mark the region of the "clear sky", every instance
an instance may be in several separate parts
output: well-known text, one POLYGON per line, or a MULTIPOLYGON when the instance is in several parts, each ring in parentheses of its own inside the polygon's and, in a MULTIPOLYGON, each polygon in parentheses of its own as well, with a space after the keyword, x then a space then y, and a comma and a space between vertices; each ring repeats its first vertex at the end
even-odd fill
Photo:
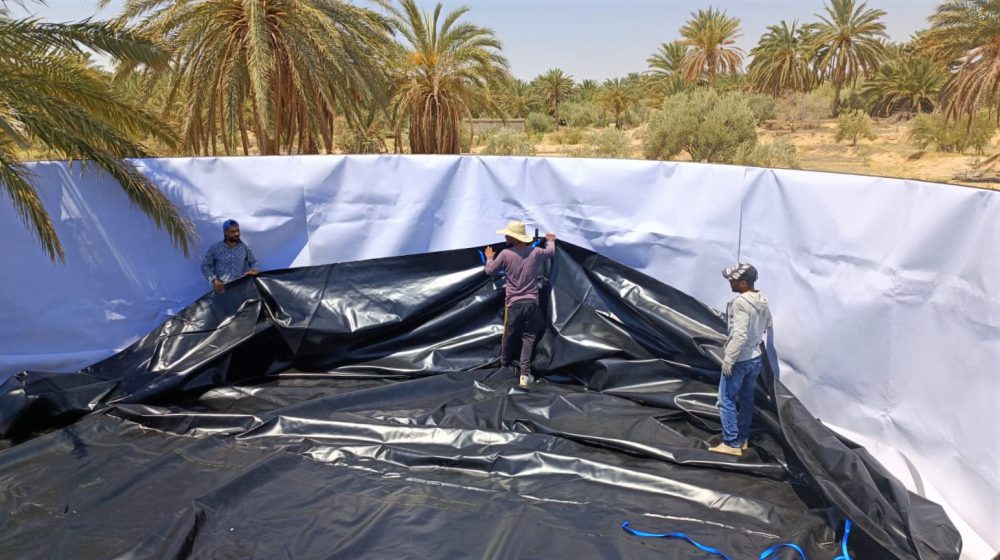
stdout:
MULTIPOLYGON (((660 44, 677 38, 679 28, 692 12, 712 6, 725 10, 730 15, 740 18, 742 35, 736 43, 748 53, 768 26, 783 20, 814 21, 823 8, 823 0, 716 0, 712 1, 644 0, 474 0, 458 1, 442 0, 445 12, 465 4, 471 8, 464 20, 491 28, 502 42, 514 76, 527 80, 551 68, 561 68, 578 80, 589 78, 600 80, 647 69, 646 59, 657 50, 660 44)), ((925 0, 868 0, 868 6, 886 11, 885 23, 890 37, 897 41, 907 40, 913 32, 926 26, 926 19, 940 2, 925 0)), ((47 0, 46 5, 27 3, 28 11, 43 19, 54 21, 70 21, 94 16, 98 19, 112 17, 120 10, 125 0, 113 0, 107 9, 97 12, 95 0, 47 0)), ((8 1, 8 6, 16 16, 23 16, 26 11, 8 1)), ((419 5, 431 9, 436 2, 432 0, 418 0, 419 5)))

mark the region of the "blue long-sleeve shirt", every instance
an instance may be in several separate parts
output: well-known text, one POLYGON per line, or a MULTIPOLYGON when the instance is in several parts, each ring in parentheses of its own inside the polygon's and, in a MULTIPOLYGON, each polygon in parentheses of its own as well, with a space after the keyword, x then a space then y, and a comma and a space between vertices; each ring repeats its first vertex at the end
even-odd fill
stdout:
POLYGON ((223 241, 219 241, 209 248, 201 264, 201 271, 210 284, 217 278, 226 284, 241 277, 251 269, 258 269, 259 263, 247 244, 241 241, 234 246, 230 247, 223 241))

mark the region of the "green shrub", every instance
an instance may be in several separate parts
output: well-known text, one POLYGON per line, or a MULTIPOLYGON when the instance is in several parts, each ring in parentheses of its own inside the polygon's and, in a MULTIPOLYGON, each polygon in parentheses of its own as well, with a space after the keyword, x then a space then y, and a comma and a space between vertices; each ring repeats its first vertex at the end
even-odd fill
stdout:
POLYGON ((777 113, 778 107, 778 102, 775 98, 768 95, 759 94, 749 95, 745 97, 746 102, 750 110, 753 115, 758 126, 764 121, 774 119, 777 113))
POLYGON ((943 152, 964 152, 971 148, 977 153, 982 153, 988 145, 996 130, 996 125, 993 119, 986 113, 979 113, 972 119, 971 126, 967 118, 947 119, 940 112, 932 114, 919 114, 910 121, 909 140, 922 150, 933 144, 937 150, 943 152))
POLYGON ((644 103, 638 103, 631 112, 631 116, 626 120, 626 124, 631 127, 641 125, 641 124, 649 121, 652 112, 656 110, 655 106, 648 105, 644 103))
POLYGON ((549 137, 559 144, 576 145, 582 143, 584 136, 584 130, 580 128, 566 128, 561 131, 553 134, 549 137))
POLYGON ((664 103, 664 108, 653 113, 643 137, 643 155, 648 159, 670 159, 685 150, 694 161, 732 163, 737 150, 744 142, 756 143, 756 121, 742 94, 732 94, 721 96, 710 90, 701 90, 691 93, 684 93, 669 97, 664 103))
POLYGON ((535 155, 535 147, 533 142, 526 134, 510 129, 505 128, 498 131, 490 137, 481 153, 487 155, 522 156, 530 156, 535 155))
POLYGON ((482 146, 487 144, 491 138, 495 136, 501 128, 495 127, 484 127, 475 134, 474 141, 474 146, 482 146))
POLYGON ((525 120, 525 124, 526 132, 531 133, 547 133, 553 131, 556 127, 556 122, 554 118, 546 114, 537 112, 533 112, 528 114, 525 120))
POLYGON ((566 102, 561 105, 560 110, 560 115, 570 127, 587 127, 592 125, 598 117, 599 111, 595 104, 591 102, 566 102))
POLYGON ((872 130, 872 120, 867 114, 860 110, 853 110, 841 113, 838 117, 835 135, 835 142, 840 142, 846 140, 850 142, 851 147, 856 146, 858 141, 863 138, 872 139, 876 137, 872 130))
POLYGON ((738 148, 734 160, 736 164, 760 167, 777 168, 798 168, 800 164, 795 146, 788 137, 780 137, 770 144, 751 142, 745 143, 738 148))
POLYGON ((617 159, 629 158, 631 154, 631 147, 627 136, 623 131, 611 128, 607 128, 588 135, 584 146, 575 154, 582 157, 611 158, 619 158, 617 159))
POLYGON ((340 152, 346 154, 378 154, 387 152, 386 145, 382 139, 375 131, 351 129, 337 135, 335 141, 335 145, 340 152))
POLYGON ((841 104, 839 108, 840 112, 848 112, 856 110, 865 112, 870 114, 874 104, 872 102, 870 98, 863 93, 866 86, 866 80, 861 79, 851 89, 842 92, 841 104))
POLYGON ((463 127, 460 138, 460 153, 470 153, 473 145, 473 138, 471 133, 468 128, 463 127))
POLYGON ((820 88, 810 93, 795 92, 783 98, 778 104, 775 117, 782 126, 793 132, 801 128, 817 128, 823 119, 830 117, 833 94, 826 88, 820 88))

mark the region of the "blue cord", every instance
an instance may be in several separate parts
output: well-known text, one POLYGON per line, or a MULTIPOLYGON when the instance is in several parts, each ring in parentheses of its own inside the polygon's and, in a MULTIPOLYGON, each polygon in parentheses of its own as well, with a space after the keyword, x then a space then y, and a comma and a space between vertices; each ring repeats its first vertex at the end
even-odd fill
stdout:
POLYGON ((622 527, 625 531, 636 536, 643 537, 666 538, 679 538, 687 541, 698 548, 708 553, 718 556, 727 560, 733 560, 728 556, 714 548, 701 544, 687 536, 686 534, 678 532, 674 533, 650 533, 636 530, 631 528, 628 521, 624 521, 622 527))
POLYGON ((847 547, 847 543, 851 528, 852 523, 851 523, 850 519, 845 519, 845 527, 844 534, 842 538, 841 549, 842 547, 842 555, 835 558, 834 560, 851 560, 847 547))
MULTIPOLYGON (((637 530, 630 527, 628 521, 623 521, 622 526, 623 530, 635 536, 654 538, 677 538, 685 540, 700 549, 706 552, 728 560, 732 560, 729 556, 716 549, 700 543, 692 539, 682 532, 666 533, 651 533, 637 530)), ((796 551, 803 560, 807 560, 805 552, 798 545, 791 543, 782 543, 770 547, 761 553, 757 560, 764 560, 781 548, 789 548, 796 551)), ((841 544, 842 555, 837 557, 833 560, 851 560, 847 547, 847 543, 851 528, 851 520, 845 519, 845 529, 841 544)))
POLYGON ((806 560, 806 556, 804 552, 798 545, 791 543, 783 543, 770 547, 760 554, 758 560, 763 560, 769 557, 773 553, 778 550, 782 548, 790 548, 796 551, 801 556, 802 560, 806 560))

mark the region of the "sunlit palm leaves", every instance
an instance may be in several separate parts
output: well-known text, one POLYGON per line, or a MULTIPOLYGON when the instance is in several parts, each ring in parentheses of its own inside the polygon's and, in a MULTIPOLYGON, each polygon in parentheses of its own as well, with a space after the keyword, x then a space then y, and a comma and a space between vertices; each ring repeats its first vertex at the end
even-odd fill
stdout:
POLYGON ((569 97, 573 90, 574 86, 574 82, 571 75, 567 75, 562 69, 551 69, 546 72, 538 76, 533 80, 533 84, 544 99, 551 115, 555 118, 558 124, 560 118, 559 111, 560 105, 569 97))
POLYGON ((648 73, 652 78, 648 83, 651 94, 657 98, 671 95, 682 90, 684 85, 681 70, 681 65, 687 53, 688 48, 685 42, 679 41, 675 41, 668 43, 663 43, 657 51, 647 59, 648 73))
POLYGON ((813 53, 807 26, 800 26, 795 20, 790 24, 784 20, 777 25, 768 26, 767 30, 751 53, 753 59, 748 68, 748 78, 753 91, 779 96, 796 91, 809 91, 817 81, 811 65, 813 53))
POLYGON ((0 188, 7 192, 20 218, 35 235, 50 258, 63 260, 65 253, 48 214, 42 205, 31 183, 30 173, 18 160, 18 150, 43 149, 65 159, 90 161, 109 173, 121 186, 132 202, 150 217, 159 228, 165 229, 175 244, 187 254, 194 241, 193 228, 163 194, 125 158, 151 156, 136 139, 151 137, 170 145, 177 140, 153 115, 129 103, 100 71, 87 66, 81 49, 88 48, 119 60, 136 64, 161 65, 166 59, 151 43, 135 33, 104 23, 43 24, 33 20, 13 20, 0 3, 0 188))
POLYGON ((859 77, 869 75, 876 71, 884 56, 882 39, 888 39, 882 19, 886 14, 883 10, 867 9, 867 4, 863 2, 859 5, 853 0, 830 0, 829 4, 824 6, 825 14, 817 14, 821 21, 814 26, 813 40, 818 50, 818 67, 823 76, 831 80, 834 86, 834 96, 833 107, 835 115, 839 110, 841 90, 845 84, 854 84, 859 77))
POLYGON ((986 110, 1000 118, 1000 0, 952 0, 941 4, 929 19, 931 26, 918 40, 920 50, 943 62, 952 64, 953 72, 941 90, 939 95, 940 107, 949 117, 963 116, 971 120, 979 110, 986 110))
POLYGON ((740 35, 739 30, 740 20, 714 8, 709 8, 692 14, 693 18, 685 23, 680 29, 680 33, 683 38, 683 43, 689 47, 680 69, 685 81, 689 83, 698 83, 705 77, 710 88, 714 88, 717 75, 721 73, 734 73, 740 70, 744 52, 735 45, 735 41, 740 35))
POLYGON ((534 89, 527 82, 517 79, 511 79, 504 85, 500 95, 502 107, 506 116, 514 118, 524 118, 541 103, 534 89))
POLYGON ((579 102, 590 102, 594 97, 600 85, 595 81, 597 80, 589 79, 582 80, 574 86, 571 95, 572 99, 579 102))
POLYGON ((623 116, 639 101, 638 89, 637 85, 619 78, 605 80, 595 97, 605 111, 609 112, 614 116, 615 128, 621 129, 623 116))
POLYGON ((432 14, 422 13, 413 0, 400 0, 398 6, 386 1, 380 2, 389 13, 392 24, 405 41, 395 59, 396 92, 392 100, 392 108, 400 123, 406 118, 409 125, 409 145, 412 153, 461 153, 461 120, 470 114, 469 107, 476 103, 492 104, 491 100, 485 98, 487 84, 498 85, 507 79, 507 60, 500 54, 501 44, 490 29, 459 21, 470 9, 464 7, 454 10, 442 18, 442 5, 437 3, 432 14))
POLYGON ((355 123, 366 114, 364 109, 385 90, 381 63, 390 43, 387 21, 374 12, 341 0, 128 0, 120 21, 138 20, 137 29, 171 46, 174 62, 170 75, 172 95, 183 99, 182 129, 186 147, 197 153, 210 154, 222 153, 249 152, 249 133, 253 134, 261 154, 330 152, 334 147, 334 118, 339 109, 355 123))
POLYGON ((862 92, 868 99, 872 100, 872 114, 886 116, 896 113, 909 114, 932 111, 937 95, 948 77, 941 65, 925 57, 905 55, 901 58, 892 60, 882 65, 878 72, 866 82, 862 92))
POLYGON ((672 77, 680 72, 681 65, 687 53, 688 47, 683 41, 674 41, 669 43, 663 43, 656 53, 647 58, 647 63, 651 74, 658 77, 672 77))

